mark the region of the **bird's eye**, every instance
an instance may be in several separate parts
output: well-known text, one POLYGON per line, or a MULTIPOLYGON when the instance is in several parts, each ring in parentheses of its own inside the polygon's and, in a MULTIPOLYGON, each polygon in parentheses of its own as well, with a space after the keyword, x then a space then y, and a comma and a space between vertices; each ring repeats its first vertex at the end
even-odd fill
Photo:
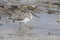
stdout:
POLYGON ((26 7, 29 9, 27 10, 32 10, 34 9, 30 6, 26 7))

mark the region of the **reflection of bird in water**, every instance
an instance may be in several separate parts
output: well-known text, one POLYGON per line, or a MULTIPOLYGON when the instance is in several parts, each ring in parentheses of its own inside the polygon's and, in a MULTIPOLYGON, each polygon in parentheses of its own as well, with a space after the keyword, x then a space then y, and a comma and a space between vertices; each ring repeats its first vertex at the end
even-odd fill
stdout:
MULTIPOLYGON (((5 10, 3 10, 6 14, 10 15, 9 18, 10 21, 16 22, 16 21, 20 23, 20 30, 21 28, 21 23, 23 23, 28 24, 26 23, 32 19, 32 15, 33 15, 39 18, 38 16, 33 13, 36 12, 37 6, 35 5, 20 5, 22 6, 11 5, 11 7, 5 10)), ((31 28, 33 27, 28 27, 31 28)), ((2 5, 1 7, 3 7, 2 5)))

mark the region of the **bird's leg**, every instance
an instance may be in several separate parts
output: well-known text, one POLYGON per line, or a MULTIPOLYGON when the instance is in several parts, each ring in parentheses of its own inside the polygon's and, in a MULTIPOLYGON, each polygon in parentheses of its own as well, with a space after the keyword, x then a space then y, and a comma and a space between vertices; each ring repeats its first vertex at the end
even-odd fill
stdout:
POLYGON ((22 31, 21 30, 21 21, 19 24, 18 32, 22 31))
POLYGON ((18 27, 17 35, 22 36, 24 32, 21 27, 22 27, 21 23, 22 25, 21 21, 19 24, 20 24, 19 29, 18 27))
POLYGON ((21 22, 20 21, 19 26, 17 33, 20 33, 22 31, 21 28, 22 24, 21 26, 21 22))
POLYGON ((21 21, 20 23, 20 31, 21 29, 21 21))

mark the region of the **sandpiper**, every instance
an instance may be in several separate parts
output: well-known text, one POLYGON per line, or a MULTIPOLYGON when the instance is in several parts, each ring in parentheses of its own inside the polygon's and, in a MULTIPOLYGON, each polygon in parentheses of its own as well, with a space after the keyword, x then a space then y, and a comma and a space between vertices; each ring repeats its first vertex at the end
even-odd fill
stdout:
MULTIPOLYGON (((33 17, 33 15, 37 17, 39 16, 33 14, 35 11, 36 13, 37 6, 35 5, 19 5, 21 6, 12 5, 11 8, 8 8, 11 10, 6 13, 11 14, 11 18, 10 16, 9 20, 15 22, 19 22, 20 24, 20 30, 21 28, 21 23, 25 23, 26 26, 27 24, 33 17)), ((29 26, 30 29, 33 28, 29 26)))

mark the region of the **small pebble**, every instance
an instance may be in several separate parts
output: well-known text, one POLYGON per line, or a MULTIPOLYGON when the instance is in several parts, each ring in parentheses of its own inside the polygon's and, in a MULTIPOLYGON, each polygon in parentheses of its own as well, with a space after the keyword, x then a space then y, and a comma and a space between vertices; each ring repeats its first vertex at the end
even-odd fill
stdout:
POLYGON ((57 22, 60 22, 60 19, 58 19, 57 22))

